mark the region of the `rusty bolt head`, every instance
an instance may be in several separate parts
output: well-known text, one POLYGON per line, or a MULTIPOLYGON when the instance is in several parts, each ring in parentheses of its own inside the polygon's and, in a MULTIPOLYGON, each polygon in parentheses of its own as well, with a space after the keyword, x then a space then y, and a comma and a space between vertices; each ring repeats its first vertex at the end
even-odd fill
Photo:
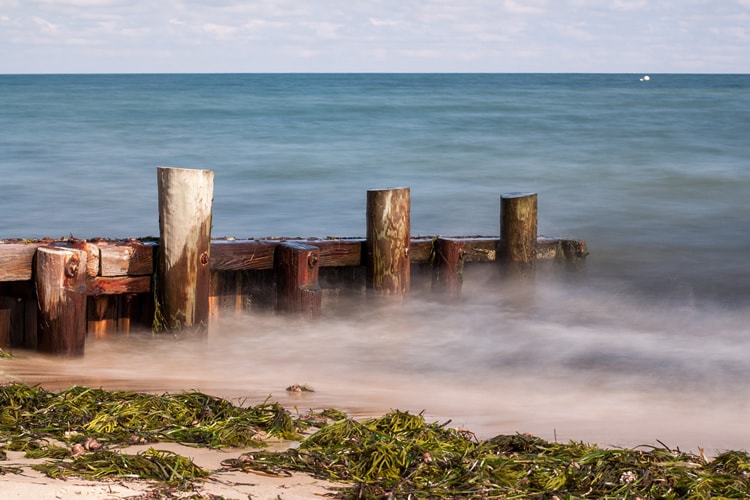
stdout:
POLYGON ((200 257, 200 261, 203 266, 207 265, 209 261, 209 257, 207 252, 203 252, 200 257))
POLYGON ((72 278, 78 275, 80 261, 77 255, 73 255, 70 259, 68 259, 65 265, 65 276, 72 278))
POLYGON ((314 269, 318 262, 318 256, 315 254, 311 254, 308 258, 308 265, 310 269, 314 269))

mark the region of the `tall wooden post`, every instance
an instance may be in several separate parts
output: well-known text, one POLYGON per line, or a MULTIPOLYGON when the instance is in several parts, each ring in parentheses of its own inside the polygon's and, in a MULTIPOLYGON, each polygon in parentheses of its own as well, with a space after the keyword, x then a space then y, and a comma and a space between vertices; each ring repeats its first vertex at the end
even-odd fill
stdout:
POLYGON ((536 266, 537 216, 537 193, 509 193, 501 195, 500 220, 500 244, 498 260, 509 276, 522 277, 532 275, 536 266))
POLYGON ((164 321, 163 327, 167 329, 194 329, 206 332, 209 316, 209 288, 210 274, 209 270, 214 172, 209 170, 198 170, 163 167, 157 167, 160 238, 157 292, 159 296, 160 315, 164 321))
POLYGON ((36 254, 36 271, 35 278, 38 306, 37 346, 40 351, 68 355, 83 355, 86 332, 86 253, 79 250, 55 247, 40 247, 36 254))
POLYGON ((432 290, 447 297, 458 297, 461 291, 463 280, 464 254, 464 247, 465 243, 463 240, 447 238, 437 238, 434 242, 434 256, 433 271, 432 290))
POLYGON ((321 312, 322 293, 318 283, 318 275, 320 255, 319 249, 314 246, 297 242, 287 241, 277 246, 275 252, 275 266, 277 270, 277 311, 302 315, 310 319, 319 319, 321 312))
POLYGON ((410 188, 394 188, 396 189, 367 190, 367 229, 366 254, 368 291, 374 295, 389 296, 403 300, 408 296, 410 289, 410 188))

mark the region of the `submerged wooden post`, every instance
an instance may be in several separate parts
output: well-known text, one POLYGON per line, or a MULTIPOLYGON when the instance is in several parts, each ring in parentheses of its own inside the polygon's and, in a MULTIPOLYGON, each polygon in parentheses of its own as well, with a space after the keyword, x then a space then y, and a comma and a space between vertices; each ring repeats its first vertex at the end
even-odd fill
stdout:
POLYGON ((209 312, 209 270, 214 172, 209 170, 198 170, 164 167, 157 167, 160 238, 158 282, 155 289, 159 295, 160 315, 164 322, 161 329, 194 329, 205 332, 208 326, 209 312))
POLYGON ((391 296, 403 300, 408 296, 410 289, 410 188, 396 188, 395 189, 367 190, 367 227, 366 254, 368 291, 374 295, 391 296))
POLYGON ((86 302, 87 298, 86 277, 86 253, 79 250, 55 247, 40 247, 36 254, 36 268, 35 281, 37 293, 38 311, 37 347, 40 351, 68 355, 83 355, 86 332, 86 302))
POLYGON ((500 244, 498 260, 509 276, 521 277, 531 275, 535 269, 537 233, 537 193, 509 193, 501 195, 500 220, 500 244))
POLYGON ((460 295, 463 281, 463 276, 464 258, 463 251, 465 243, 463 240, 444 238, 437 238, 434 242, 434 255, 432 289, 433 291, 449 297, 456 297, 460 295))
POLYGON ((314 246, 297 242, 287 241, 277 246, 275 252, 275 264, 277 271, 277 311, 300 314, 310 319, 319 319, 321 312, 322 293, 318 283, 318 275, 320 255, 319 249, 314 246))

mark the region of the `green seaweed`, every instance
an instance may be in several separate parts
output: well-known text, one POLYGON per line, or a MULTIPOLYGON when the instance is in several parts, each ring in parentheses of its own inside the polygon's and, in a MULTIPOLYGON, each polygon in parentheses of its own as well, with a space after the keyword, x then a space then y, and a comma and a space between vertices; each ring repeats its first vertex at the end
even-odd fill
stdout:
MULTIPOLYGON (((525 434, 503 435, 480 441, 472 432, 426 421, 423 415, 395 410, 379 418, 355 420, 340 411, 331 409, 294 417, 279 404, 267 401, 248 408, 198 392, 156 395, 122 391, 109 391, 78 386, 56 393, 18 383, 0 386, 0 460, 7 450, 25 451, 27 456, 49 459, 34 467, 53 477, 74 475, 90 479, 113 478, 144 478, 181 488, 209 474, 182 456, 153 448, 133 456, 107 449, 110 445, 167 441, 210 447, 229 446, 260 447, 267 435, 302 441, 298 447, 277 453, 258 448, 222 462, 224 468, 284 477, 295 471, 342 483, 337 498, 602 498, 607 499, 750 498, 750 455, 743 451, 727 451, 710 460, 701 452, 697 455, 663 447, 642 446, 631 449, 610 449, 580 442, 556 443, 525 434), (303 439, 301 432, 314 431, 303 439)), ((4 467, 0 473, 15 472, 14 468, 4 467)))
POLYGON ((54 394, 37 387, 31 387, 21 384, 0 385, 0 441, 15 441, 54 438, 68 443, 87 437, 94 438, 105 444, 162 441, 187 442, 204 446, 219 447, 262 446, 259 436, 266 435, 298 440, 300 422, 292 418, 291 414, 278 403, 267 402, 251 407, 242 407, 225 400, 197 392, 155 395, 123 391, 108 391, 79 386, 54 394))
POLYGON ((115 451, 101 450, 75 458, 72 462, 59 460, 34 465, 33 468, 42 472, 50 477, 57 478, 72 475, 91 480, 99 480, 105 478, 118 478, 147 479, 161 481, 171 486, 184 486, 193 481, 207 477, 210 473, 194 464, 191 460, 172 452, 150 448, 145 451, 135 455, 123 454, 115 451))
POLYGON ((689 498, 750 498, 750 456, 744 452, 727 452, 708 462, 703 455, 694 455, 664 448, 626 449, 604 449, 580 442, 552 443, 530 435, 500 435, 486 441, 478 441, 472 433, 424 421, 423 416, 394 411, 383 417, 362 422, 346 418, 324 427, 306 439, 299 448, 276 454, 263 451, 244 454, 237 459, 223 462, 225 467, 242 470, 281 473, 288 471, 305 472, 324 479, 354 483, 353 487, 341 488, 341 498, 656 498, 666 499, 689 498))

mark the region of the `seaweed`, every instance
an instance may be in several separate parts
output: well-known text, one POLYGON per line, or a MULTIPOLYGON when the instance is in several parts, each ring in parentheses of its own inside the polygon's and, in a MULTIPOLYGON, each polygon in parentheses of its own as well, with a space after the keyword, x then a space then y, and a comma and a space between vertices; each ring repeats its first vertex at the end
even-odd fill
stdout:
POLYGON ((665 448, 641 447, 645 449, 606 449, 578 442, 554 443, 526 434, 502 435, 480 442, 471 432, 426 422, 421 415, 394 411, 383 417, 360 422, 350 419, 342 419, 319 430, 306 439, 299 447, 282 453, 252 452, 224 462, 224 466, 233 469, 279 474, 289 471, 305 472, 324 479, 349 482, 355 486, 342 487, 341 498, 716 498, 750 498, 750 456, 744 452, 727 452, 708 462, 703 454, 695 455, 665 448))
POLYGON ((60 460, 34 465, 33 468, 40 471, 53 478, 73 475, 91 480, 99 480, 105 478, 117 478, 148 479, 160 481, 171 486, 185 486, 196 480, 207 477, 210 473, 194 464, 191 460, 172 452, 151 448, 135 455, 124 454, 115 451, 101 450, 76 458, 72 462, 60 460))
POLYGON ((51 460, 33 467, 52 477, 74 475, 94 479, 105 477, 134 477, 158 480, 170 485, 181 485, 205 477, 208 473, 177 454, 153 449, 134 456, 107 450, 106 446, 153 443, 163 441, 210 447, 263 447, 268 436, 289 439, 301 439, 299 432, 308 426, 305 422, 294 419, 289 412, 277 403, 266 401, 259 405, 244 407, 225 400, 197 392, 156 395, 123 391, 111 391, 78 386, 56 393, 49 392, 39 387, 20 384, 0 385, 0 442, 5 444, 2 450, 25 451, 28 458, 46 458, 51 460))
POLYGON ((262 436, 275 436, 287 439, 300 439, 298 426, 304 424, 294 420, 289 412, 277 403, 266 401, 258 406, 242 407, 225 400, 197 392, 156 395, 123 391, 110 391, 77 386, 55 394, 42 389, 21 384, 0 385, 0 441, 27 441, 44 438, 56 438, 68 443, 93 437, 104 444, 165 441, 186 442, 213 447, 263 446, 262 436))
MULTIPOLYGON (((425 420, 424 415, 394 410, 379 418, 356 420, 338 410, 330 409, 293 417, 284 407, 267 400, 257 406, 245 407, 198 392, 156 395, 122 391, 109 391, 78 386, 56 393, 20 384, 0 385, 0 461, 7 450, 25 451, 27 456, 49 459, 33 467, 52 477, 75 475, 90 479, 113 478, 140 478, 158 481, 167 486, 185 488, 210 474, 185 457, 153 447, 134 456, 107 449, 113 445, 170 441, 208 447, 237 446, 254 448, 222 463, 223 468, 283 477, 297 471, 342 484, 335 495, 341 498, 545 498, 666 499, 689 498, 750 498, 750 455, 743 451, 727 451, 709 460, 701 449, 698 455, 663 447, 641 446, 631 449, 604 448, 581 442, 557 443, 526 434, 500 435, 480 441, 472 432, 425 420), (299 445, 280 453, 262 449, 265 439, 272 436, 300 441, 299 445)), ((0 468, 0 474, 17 471, 12 467, 0 468)))

